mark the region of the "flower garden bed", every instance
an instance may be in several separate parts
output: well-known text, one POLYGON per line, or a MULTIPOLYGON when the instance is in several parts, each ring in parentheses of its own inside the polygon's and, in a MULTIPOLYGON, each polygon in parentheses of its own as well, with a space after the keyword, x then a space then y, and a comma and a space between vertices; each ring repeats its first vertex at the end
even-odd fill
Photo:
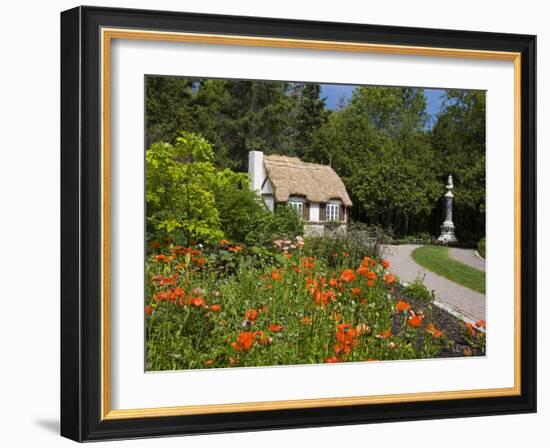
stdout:
POLYGON ((386 261, 366 256, 358 262, 345 251, 332 254, 330 261, 304 255, 302 239, 281 244, 272 250, 234 245, 222 240, 218 245, 208 247, 154 246, 154 251, 147 257, 146 276, 146 332, 147 370, 184 369, 374 361, 484 355, 484 322, 468 327, 449 314, 433 305, 433 300, 420 283, 412 286, 401 285, 386 261))

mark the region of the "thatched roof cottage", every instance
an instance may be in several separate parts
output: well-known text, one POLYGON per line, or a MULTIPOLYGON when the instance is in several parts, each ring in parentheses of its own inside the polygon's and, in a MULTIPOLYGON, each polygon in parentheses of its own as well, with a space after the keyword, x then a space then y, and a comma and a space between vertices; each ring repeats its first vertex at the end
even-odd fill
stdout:
POLYGON ((303 162, 299 158, 277 155, 265 155, 260 151, 250 151, 249 156, 249 173, 251 180, 251 188, 261 195, 267 207, 273 212, 277 204, 287 203, 299 212, 304 219, 306 233, 324 233, 324 223, 330 222, 339 223, 341 228, 345 229, 348 221, 349 211, 352 203, 342 180, 330 166, 303 162))

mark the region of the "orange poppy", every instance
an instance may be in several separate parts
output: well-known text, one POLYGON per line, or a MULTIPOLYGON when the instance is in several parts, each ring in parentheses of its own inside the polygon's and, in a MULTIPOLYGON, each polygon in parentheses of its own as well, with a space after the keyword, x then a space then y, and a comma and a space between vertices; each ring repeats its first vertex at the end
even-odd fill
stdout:
POLYGON ((419 315, 412 315, 414 316, 410 316, 407 322, 408 325, 413 328, 418 328, 422 322, 423 320, 423 316, 419 315))
POLYGON ((486 321, 484 320, 478 320, 475 324, 476 327, 486 329, 486 321))
POLYGON ((396 310, 400 312, 408 312, 410 309, 410 304, 404 301, 398 301, 396 305, 396 310))
POLYGON ((250 309, 245 312, 245 319, 250 321, 254 321, 256 320, 258 315, 258 311, 254 309, 250 309))
POLYGON ((196 257, 191 260, 199 267, 202 267, 207 261, 207 259, 203 257, 196 257))
POLYGON ((232 342, 231 345, 233 348, 239 351, 246 351, 252 348, 253 343, 255 338, 253 333, 249 332, 243 332, 238 336, 237 341, 232 342))
POLYGON ((382 339, 386 339, 391 337, 392 335, 392 330, 390 329, 386 329, 388 330, 385 330, 376 335, 377 338, 382 339))
POLYGON ((220 244, 221 246, 225 246, 229 244, 229 242, 227 240, 223 239, 221 241, 220 239, 220 244))
POLYGON ((257 344, 263 345, 267 344, 271 342, 270 338, 267 337, 263 331, 260 330, 253 332, 253 334, 254 339, 259 343, 257 344))
POLYGON ((360 288, 359 288, 356 287, 351 289, 351 293, 354 295, 359 295, 361 292, 360 288))
POLYGON ((283 326, 281 325, 275 324, 271 324, 267 326, 269 330, 270 331, 274 333, 280 332, 283 328, 283 326))
POLYGON ((370 257, 366 256, 366 258, 365 256, 361 262, 361 266, 366 267, 371 266, 369 265, 374 264, 374 262, 370 257))
POLYGON ((357 347, 358 342, 357 340, 358 334, 356 329, 351 327, 351 324, 348 323, 338 324, 336 335, 337 343, 334 349, 336 354, 348 354, 351 350, 352 347, 357 347))
POLYGON ((271 272, 271 277, 273 281, 281 281, 283 277, 282 278, 282 273, 280 269, 273 269, 271 272))
POLYGON ((214 304, 215 305, 211 305, 210 308, 211 311, 216 312, 220 311, 221 307, 220 305, 214 304))
POLYGON ((369 271, 368 267, 362 266, 361 266, 357 269, 357 273, 362 276, 366 277, 366 276, 369 271))
POLYGON ((151 313, 152 309, 150 305, 147 305, 145 308, 146 316, 149 317, 151 313))
POLYGON ((349 269, 345 269, 342 273, 340 277, 340 280, 346 283, 348 283, 354 280, 355 279, 355 275, 353 270, 349 269))
POLYGON ((381 264, 384 268, 384 269, 388 269, 390 265, 390 264, 388 260, 383 260, 382 259, 381 264))
POLYGON ((327 363, 337 363, 341 362, 341 359, 335 356, 332 356, 325 358, 324 362, 327 363))
POLYGON ((312 321, 311 317, 307 316, 304 316, 302 319, 302 323, 305 325, 307 325, 311 323, 312 321))
POLYGON ((396 281, 396 277, 393 274, 389 273, 384 276, 385 281, 387 284, 391 284, 395 282, 396 281))
POLYGON ((436 338, 440 338, 443 336, 443 332, 442 331, 437 329, 433 323, 429 323, 431 324, 428 324, 425 330, 426 333, 430 334, 434 337, 436 338))
POLYGON ((375 286, 376 282, 373 280, 369 280, 368 279, 367 284, 369 287, 375 286))
POLYGON ((200 307, 205 305, 206 303, 203 297, 199 296, 198 297, 194 297, 190 299, 192 304, 196 307, 200 307))
POLYGON ((242 251, 243 250, 242 246, 235 245, 237 246, 233 246, 229 248, 228 249, 228 250, 234 253, 237 253, 242 251))

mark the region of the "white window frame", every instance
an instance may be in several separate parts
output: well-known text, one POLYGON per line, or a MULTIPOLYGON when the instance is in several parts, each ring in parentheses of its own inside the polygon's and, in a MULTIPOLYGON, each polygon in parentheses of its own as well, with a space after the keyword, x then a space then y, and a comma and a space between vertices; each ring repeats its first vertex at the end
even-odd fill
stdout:
POLYGON ((326 206, 326 221, 340 221, 340 204, 334 203, 327 203, 326 206))
POLYGON ((288 205, 294 209, 298 214, 301 219, 303 216, 304 207, 304 203, 303 201, 295 200, 289 200, 288 203, 288 205))

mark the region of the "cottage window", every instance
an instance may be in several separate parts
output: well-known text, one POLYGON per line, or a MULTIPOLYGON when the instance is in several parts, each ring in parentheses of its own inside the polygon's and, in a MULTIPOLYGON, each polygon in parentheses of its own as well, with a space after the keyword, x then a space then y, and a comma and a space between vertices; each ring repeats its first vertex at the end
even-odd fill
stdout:
POLYGON ((340 219, 340 208, 339 204, 328 203, 326 206, 326 220, 329 221, 339 221, 340 219))
POLYGON ((304 208, 303 202, 299 201, 289 201, 288 203, 290 207, 292 207, 297 212, 298 216, 302 217, 303 215, 303 206, 304 208))

